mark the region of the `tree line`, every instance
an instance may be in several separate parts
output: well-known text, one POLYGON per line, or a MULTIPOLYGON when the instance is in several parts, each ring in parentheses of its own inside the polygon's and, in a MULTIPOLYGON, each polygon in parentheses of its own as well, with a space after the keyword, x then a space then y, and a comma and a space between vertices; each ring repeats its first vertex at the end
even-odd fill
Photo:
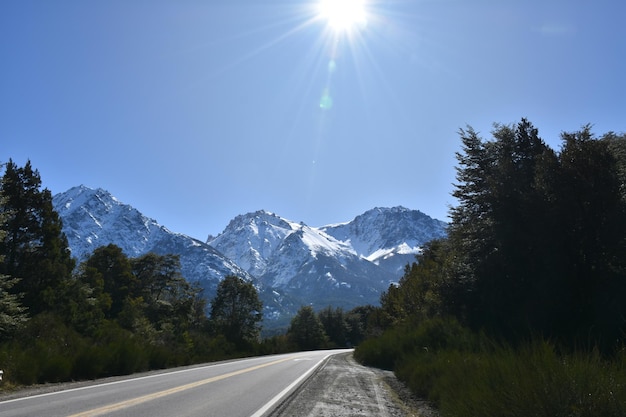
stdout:
POLYGON ((562 146, 559 152, 554 151, 540 137, 536 128, 525 118, 515 126, 496 125, 491 140, 483 140, 471 127, 459 131, 463 147, 458 154, 457 180, 454 193, 459 205, 452 208, 447 238, 431 242, 424 250, 415 264, 408 266, 398 286, 393 286, 382 296, 382 307, 391 324, 410 319, 421 319, 437 316, 453 316, 472 329, 481 330, 510 342, 538 336, 554 339, 570 347, 599 347, 606 352, 622 348, 626 327, 626 234, 626 136, 610 132, 596 139, 588 125, 579 131, 562 134, 562 146))
POLYGON ((434 402, 446 416, 506 415, 511 416, 596 415, 617 416, 626 414, 626 338, 626 135, 610 132, 596 138, 588 124, 577 131, 561 133, 561 147, 557 152, 548 146, 528 119, 513 125, 495 125, 490 139, 484 139, 471 127, 458 131, 463 147, 456 155, 458 163, 454 195, 459 203, 452 208, 447 237, 429 243, 399 281, 382 295, 378 321, 382 333, 359 346, 355 354, 361 361, 395 370, 417 394, 434 402))

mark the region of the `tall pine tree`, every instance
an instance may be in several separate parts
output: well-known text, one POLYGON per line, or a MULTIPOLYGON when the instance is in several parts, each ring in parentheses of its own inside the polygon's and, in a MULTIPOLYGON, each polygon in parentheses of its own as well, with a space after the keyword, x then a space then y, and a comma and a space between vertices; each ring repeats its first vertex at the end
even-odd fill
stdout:
POLYGON ((23 303, 33 315, 43 311, 54 309, 56 304, 62 301, 58 299, 58 290, 64 281, 70 277, 75 264, 71 256, 67 240, 62 231, 62 224, 58 215, 53 209, 51 192, 46 189, 41 190, 41 179, 38 171, 32 168, 29 160, 24 167, 19 167, 11 159, 5 166, 5 171, 0 184, 0 189, 6 199, 1 209, 5 218, 0 227, 5 234, 0 243, 0 253, 6 257, 0 264, 0 273, 21 279, 14 287, 15 292, 24 294, 23 303))
MULTIPOLYGON (((26 308, 21 305, 20 294, 16 294, 11 291, 14 286, 19 282, 19 279, 0 274, 0 342, 9 337, 27 321, 26 308)), ((3 223, 6 217, 6 213, 0 211, 0 224, 3 223)), ((5 200, 0 193, 0 208, 4 205, 5 200)), ((0 239, 1 241, 7 233, 0 229, 0 239)), ((0 263, 4 258, 0 253, 0 263)))
POLYGON ((539 137, 537 131, 526 119, 515 126, 496 126, 491 141, 483 141, 471 128, 461 132, 463 151, 458 154, 457 184, 454 193, 460 204, 453 209, 448 241, 451 254, 446 258, 453 272, 451 282, 444 281, 443 301, 447 308, 476 328, 483 328, 514 342, 531 334, 552 337, 565 342, 597 344, 606 349, 613 349, 626 328, 626 310, 622 301, 626 295, 626 208, 625 188, 626 168, 624 137, 612 133, 599 140, 593 137, 588 125, 578 132, 562 134, 564 144, 560 153, 553 152, 539 137))

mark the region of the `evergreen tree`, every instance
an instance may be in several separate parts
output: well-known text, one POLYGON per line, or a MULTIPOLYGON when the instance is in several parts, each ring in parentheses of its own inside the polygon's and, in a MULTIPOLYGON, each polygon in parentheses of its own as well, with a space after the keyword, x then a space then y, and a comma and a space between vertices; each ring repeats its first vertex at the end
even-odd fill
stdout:
POLYGON ((63 300, 58 299, 59 289, 70 276, 75 265, 70 253, 66 237, 62 232, 62 224, 58 215, 53 209, 51 192, 47 189, 41 190, 41 180, 38 171, 33 169, 29 160, 22 169, 10 160, 5 167, 5 172, 0 184, 0 188, 6 199, 1 208, 5 218, 0 227, 6 234, 0 242, 0 252, 6 256, 0 266, 0 273, 20 279, 14 287, 15 292, 24 294, 23 302, 32 315, 47 310, 54 310, 63 300))
POLYGON ((626 137, 609 136, 599 140, 593 137, 588 125, 580 131, 561 135, 564 143, 561 153, 561 181, 555 193, 562 208, 561 217, 562 250, 565 252, 563 262, 569 290, 565 299, 569 306, 569 324, 576 336, 581 339, 594 339, 608 348, 614 348, 626 329, 626 308, 623 301, 626 296, 626 203, 624 197, 624 167, 626 163, 623 152, 626 137))
POLYGON ((260 334, 260 323, 263 317, 262 312, 263 307, 256 289, 253 284, 235 276, 227 276, 219 283, 216 295, 211 304, 210 317, 210 322, 216 334, 225 336, 228 341, 233 343, 240 348, 244 348, 257 341, 260 334))
POLYGON ((371 305, 355 307, 346 314, 346 320, 348 324, 349 333, 348 334, 348 341, 350 345, 355 346, 359 344, 369 336, 370 336, 370 325, 369 327, 370 317, 379 309, 371 305))
POLYGON ((484 326, 496 332, 513 336, 530 330, 549 331, 555 325, 545 318, 545 304, 539 291, 551 298, 555 295, 545 284, 556 270, 550 256, 554 241, 554 226, 549 191, 552 187, 552 174, 558 167, 556 154, 538 137, 538 131, 527 120, 523 119, 516 127, 496 125, 492 141, 485 142, 472 130, 461 132, 465 153, 457 155, 459 165, 457 178, 459 182, 454 193, 460 204, 452 210, 453 221, 449 230, 455 256, 462 261, 455 263, 456 287, 450 292, 466 309, 465 313, 471 324, 477 327, 484 326))
POLYGON ((342 308, 338 307, 334 309, 329 306, 318 312, 318 317, 324 329, 324 331, 328 339, 330 346, 337 347, 346 347, 349 341, 348 338, 350 331, 349 325, 346 319, 346 315, 342 308))
MULTIPOLYGON (((0 342, 9 337, 16 331, 20 329, 27 320, 26 308, 22 306, 19 294, 12 293, 11 290, 19 280, 6 275, 0 275, 0 342)), ((6 217, 6 213, 0 211, 0 224, 4 223, 4 218, 6 217)), ((5 200, 0 193, 0 207, 3 207, 5 200)), ((0 241, 2 241, 6 232, 0 229, 0 241)), ((0 253, 0 263, 4 257, 0 253)))
POLYGON ((449 276, 447 258, 446 245, 444 240, 434 240, 426 244, 421 254, 416 257, 417 261, 405 267, 405 272, 397 284, 392 284, 386 292, 381 295, 381 308, 389 322, 394 325, 407 321, 420 321, 442 315, 444 311, 444 306, 442 301, 445 291, 445 283, 449 276))
POLYGON ((297 313, 292 319, 287 334, 288 339, 301 350, 312 350, 324 348, 327 344, 327 338, 322 323, 311 306, 302 306, 297 313))
POLYGON ((464 151, 458 154, 457 183, 454 195, 460 204, 451 211, 452 216, 439 294, 445 307, 476 328, 484 328, 509 340, 540 334, 570 343, 579 340, 607 345, 618 340, 624 330, 625 310, 620 302, 626 295, 626 272, 624 256, 626 235, 625 188, 626 169, 624 137, 612 134, 600 140, 594 138, 588 125, 578 132, 562 134, 564 145, 559 155, 545 145, 532 125, 524 119, 515 127, 497 125, 491 141, 483 141, 471 128, 460 132, 464 151))

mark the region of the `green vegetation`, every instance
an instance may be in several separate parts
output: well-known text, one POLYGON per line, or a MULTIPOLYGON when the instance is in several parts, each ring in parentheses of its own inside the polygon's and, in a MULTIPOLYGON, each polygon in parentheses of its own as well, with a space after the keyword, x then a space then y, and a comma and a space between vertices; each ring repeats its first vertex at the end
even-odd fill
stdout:
POLYGON ((376 313, 376 308, 372 306, 363 306, 355 308, 346 313, 340 308, 327 307, 316 313, 311 306, 302 306, 293 318, 285 336, 287 345, 292 350, 309 350, 351 347, 360 343, 367 338, 369 329, 368 323, 372 314, 376 313))
POLYGON ((626 415, 626 352, 621 352, 610 358, 603 357, 598 351, 571 353, 560 352, 553 344, 542 341, 530 341, 514 347, 494 342, 463 327, 453 319, 429 319, 418 325, 403 324, 387 331, 382 337, 368 340, 359 346, 354 356, 364 364, 395 370, 396 374, 415 394, 432 402, 444 417, 500 416, 505 417, 523 417, 528 416, 547 417, 562 416, 573 417, 592 416, 615 417, 626 415))
POLYGON ((624 343, 626 332, 626 197, 626 135, 606 134, 596 139, 587 125, 577 132, 562 134, 562 147, 558 153, 547 146, 527 119, 514 126, 495 125, 492 140, 485 141, 471 128, 459 131, 464 148, 458 154, 457 182, 454 194, 459 204, 451 209, 451 221, 446 239, 430 242, 414 264, 408 266, 398 285, 393 285, 381 296, 381 308, 369 324, 375 323, 378 336, 359 345, 355 356, 364 363, 394 370, 417 394, 434 402, 445 416, 617 416, 626 414, 626 381, 624 343))
POLYGON ((252 283, 243 280, 235 276, 227 276, 218 286, 216 295, 211 306, 211 324, 216 334, 224 335, 227 340, 235 343, 238 348, 249 347, 259 340, 260 330, 260 322, 262 318, 262 304, 252 283))

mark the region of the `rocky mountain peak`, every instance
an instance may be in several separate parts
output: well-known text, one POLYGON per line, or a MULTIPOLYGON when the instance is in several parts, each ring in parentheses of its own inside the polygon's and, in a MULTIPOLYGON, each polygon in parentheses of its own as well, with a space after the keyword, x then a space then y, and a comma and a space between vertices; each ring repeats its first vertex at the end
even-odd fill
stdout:
POLYGON ((209 300, 213 297, 218 283, 225 275, 236 275, 255 283, 266 307, 266 317, 282 321, 304 304, 320 308, 329 305, 350 308, 360 305, 378 303, 381 292, 401 277, 404 265, 411 261, 424 243, 445 234, 445 223, 431 218, 423 213, 402 207, 383 208, 377 207, 358 216, 350 222, 317 228, 283 218, 269 211, 261 210, 236 216, 218 236, 202 242, 182 234, 174 233, 129 205, 122 203, 105 190, 88 188, 82 185, 53 196, 53 203, 62 220, 72 253, 80 262, 98 247, 112 243, 118 245, 129 257, 137 257, 149 252, 160 254, 179 254, 181 262, 181 272, 189 281, 198 282, 206 289, 206 295, 209 300))

